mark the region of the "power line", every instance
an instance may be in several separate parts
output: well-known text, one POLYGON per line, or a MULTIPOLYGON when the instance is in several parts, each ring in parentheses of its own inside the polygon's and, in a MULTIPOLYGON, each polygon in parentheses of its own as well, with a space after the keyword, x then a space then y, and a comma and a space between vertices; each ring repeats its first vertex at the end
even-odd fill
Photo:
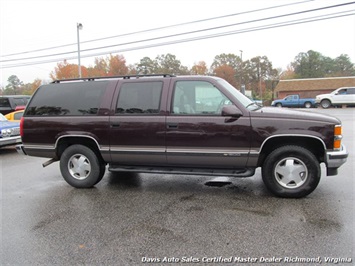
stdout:
MULTIPOLYGON (((289 21, 276 23, 262 26, 249 28, 245 29, 219 33, 197 37, 195 37, 184 39, 166 42, 155 44, 147 45, 124 49, 98 53, 87 55, 82 56, 82 58, 97 56, 104 54, 124 52, 132 51, 156 47, 169 45, 189 42, 194 41, 214 38, 251 32, 264 30, 282 27, 295 25, 331 19, 344 17, 351 16, 355 15, 354 9, 350 11, 347 11, 330 14, 331 16, 325 15, 307 18, 289 21), (337 15, 345 12, 354 12, 349 14, 337 15), (325 18, 324 16, 329 16, 325 18)), ((4 66, 0 66, 0 68, 9 68, 32 65, 48 63, 60 61, 60 59, 33 62, 11 65, 4 66)), ((65 59, 68 60, 75 59, 78 57, 70 57, 65 59)))
MULTIPOLYGON (((176 27, 188 25, 198 23, 214 20, 230 17, 247 14, 279 8, 293 5, 302 4, 307 2, 311 2, 316 0, 304 0, 306 1, 297 2, 269 7, 247 11, 231 14, 220 16, 204 19, 203 19, 187 22, 160 27, 144 30, 118 35, 100 38, 86 41, 82 41, 81 43, 87 43, 104 40, 121 37, 131 36, 132 35, 144 33, 161 30, 176 27)), ((49 50, 66 47, 70 46, 77 45, 77 43, 70 43, 72 44, 67 44, 56 46, 28 51, 16 53, 4 55, 0 55, 0 57, 7 57, 11 56, 24 54, 44 51, 49 50)))
MULTIPOLYGON (((120 46, 129 45, 146 42, 151 41, 156 41, 162 39, 176 37, 191 34, 201 33, 202 32, 220 29, 235 26, 252 23, 275 19, 291 16, 298 15, 328 9, 335 8, 347 5, 354 4, 355 2, 349 2, 345 3, 329 6, 306 10, 285 14, 269 17, 236 23, 225 25, 208 28, 192 31, 169 35, 151 38, 135 41, 128 42, 119 44, 110 45, 87 49, 81 50, 81 52, 85 52, 104 49, 120 46)), ((1 60, 0 62, 10 62, 27 60, 34 59, 49 57, 65 55, 77 53, 76 49, 75 51, 59 53, 47 55, 29 57, 25 58, 12 59, 6 60, 1 60)))

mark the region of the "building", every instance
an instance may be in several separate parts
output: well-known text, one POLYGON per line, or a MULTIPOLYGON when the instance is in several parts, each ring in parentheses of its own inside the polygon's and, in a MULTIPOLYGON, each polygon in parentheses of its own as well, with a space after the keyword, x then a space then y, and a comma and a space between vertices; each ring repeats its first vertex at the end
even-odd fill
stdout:
POLYGON ((274 91, 275 93, 275 99, 281 99, 287 96, 287 95, 296 94, 300 95, 301 98, 315 98, 317 95, 329 93, 340 87, 355 87, 355 76, 350 77, 342 77, 320 78, 302 79, 280 80, 274 91))

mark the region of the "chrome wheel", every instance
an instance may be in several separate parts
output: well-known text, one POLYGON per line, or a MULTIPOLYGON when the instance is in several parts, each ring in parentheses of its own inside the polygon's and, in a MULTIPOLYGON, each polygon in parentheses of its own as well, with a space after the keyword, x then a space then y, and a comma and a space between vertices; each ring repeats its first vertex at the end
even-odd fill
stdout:
POLYGON ((291 189, 300 187, 306 182, 308 175, 308 171, 306 166, 304 162, 297 158, 292 157, 288 157, 283 159, 277 163, 274 172, 275 178, 279 185, 283 186, 282 187, 291 189))
POLYGON ((85 156, 81 154, 75 154, 69 159, 68 164, 68 168, 70 175, 74 178, 78 180, 83 180, 87 178, 90 175, 91 171, 91 164, 88 158, 85 156))

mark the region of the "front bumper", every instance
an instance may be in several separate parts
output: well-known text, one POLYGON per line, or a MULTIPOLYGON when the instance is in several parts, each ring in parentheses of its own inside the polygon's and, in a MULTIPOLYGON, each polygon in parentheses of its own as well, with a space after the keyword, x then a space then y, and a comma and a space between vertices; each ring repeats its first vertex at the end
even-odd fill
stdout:
POLYGON ((1 147, 17 144, 22 142, 21 137, 22 136, 13 136, 15 137, 10 137, 0 138, 0 147, 1 147))
POLYGON ((341 150, 337 151, 330 151, 326 152, 325 157, 325 163, 327 167, 327 175, 336 175, 337 173, 337 169, 347 161, 348 153, 348 152, 345 146, 343 144, 341 150))

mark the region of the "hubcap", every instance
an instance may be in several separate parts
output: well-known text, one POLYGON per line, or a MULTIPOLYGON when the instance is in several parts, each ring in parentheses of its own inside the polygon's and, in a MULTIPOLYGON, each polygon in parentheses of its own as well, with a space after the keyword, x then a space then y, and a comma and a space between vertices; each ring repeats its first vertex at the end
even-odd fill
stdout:
POLYGON ((324 108, 328 108, 330 106, 330 102, 326 100, 327 101, 323 101, 322 103, 322 107, 324 108))
POLYGON ((91 171, 91 166, 90 162, 87 157, 81 154, 76 154, 72 156, 68 162, 68 169, 71 176, 78 180, 83 180, 88 177, 91 171))
POLYGON ((275 168, 274 173, 277 182, 283 187, 291 189, 300 187, 301 186, 306 182, 308 175, 308 171, 306 165, 299 159, 292 157, 288 157, 278 162, 275 168))

